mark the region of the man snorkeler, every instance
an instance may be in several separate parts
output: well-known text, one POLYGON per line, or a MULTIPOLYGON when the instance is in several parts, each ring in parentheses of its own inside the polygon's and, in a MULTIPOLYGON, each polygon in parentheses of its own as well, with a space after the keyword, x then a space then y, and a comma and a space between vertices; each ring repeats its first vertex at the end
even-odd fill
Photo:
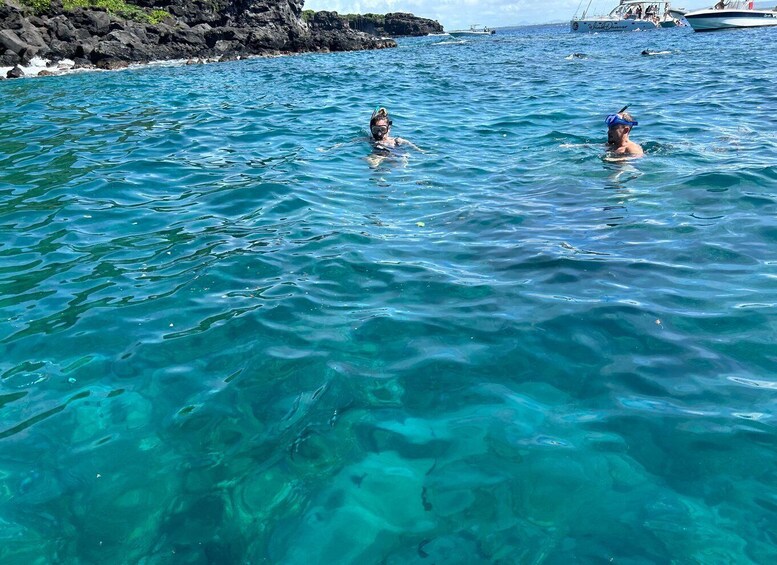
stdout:
POLYGON ((634 120, 633 116, 626 112, 628 105, 615 114, 608 115, 605 122, 608 127, 608 138, 607 142, 610 152, 617 155, 638 156, 642 156, 644 152, 641 146, 629 139, 629 134, 632 128, 638 125, 638 121, 634 120))
POLYGON ((389 152, 388 151, 401 145, 406 145, 416 150, 420 151, 422 150, 411 142, 405 139, 397 137, 390 137, 392 122, 386 109, 381 107, 374 111, 370 120, 370 132, 372 137, 372 141, 376 149, 389 152))

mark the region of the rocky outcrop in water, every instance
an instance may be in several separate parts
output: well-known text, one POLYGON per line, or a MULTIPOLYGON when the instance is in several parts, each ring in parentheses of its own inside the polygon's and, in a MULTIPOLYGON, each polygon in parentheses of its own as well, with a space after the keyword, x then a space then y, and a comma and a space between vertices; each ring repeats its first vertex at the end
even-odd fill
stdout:
POLYGON ((434 20, 418 17, 409 13, 396 12, 383 15, 372 14, 358 15, 350 15, 344 16, 352 29, 381 37, 423 36, 444 31, 443 26, 434 20))
POLYGON ((64 10, 61 0, 51 0, 50 6, 36 13, 14 0, 0 0, 0 68, 28 64, 36 55, 55 61, 71 59, 80 67, 119 68, 130 63, 172 59, 230 59, 250 55, 268 55, 303 52, 373 49, 397 46, 392 40, 380 39, 350 28, 345 21, 334 13, 319 13, 308 22, 302 19, 303 0, 136 0, 130 3, 148 21, 135 21, 97 8, 64 10), (146 17, 153 9, 158 23, 150 23, 146 17))

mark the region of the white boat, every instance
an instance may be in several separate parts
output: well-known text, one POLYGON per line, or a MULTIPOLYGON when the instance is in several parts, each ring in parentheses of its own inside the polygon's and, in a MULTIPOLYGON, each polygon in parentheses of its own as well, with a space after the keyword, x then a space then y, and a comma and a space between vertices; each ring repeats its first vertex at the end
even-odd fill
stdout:
POLYGON ((457 38, 466 37, 480 37, 493 35, 495 34, 495 30, 485 27, 478 27, 477 24, 471 26, 469 30, 459 30, 449 31, 448 34, 452 36, 457 38))
POLYGON ((591 0, 589 0, 588 5, 579 17, 575 14, 570 23, 571 31, 578 33, 622 31, 640 31, 657 29, 663 27, 674 27, 680 24, 669 14, 669 1, 622 0, 608 15, 588 15, 590 8, 591 0))
POLYGON ((681 20, 688 12, 688 10, 681 8, 668 8, 667 11, 673 19, 681 20))
POLYGON ((730 2, 719 1, 714 8, 689 12, 683 16, 695 31, 709 31, 725 29, 770 26, 777 25, 777 10, 754 10, 754 2, 741 2, 734 0, 730 2))

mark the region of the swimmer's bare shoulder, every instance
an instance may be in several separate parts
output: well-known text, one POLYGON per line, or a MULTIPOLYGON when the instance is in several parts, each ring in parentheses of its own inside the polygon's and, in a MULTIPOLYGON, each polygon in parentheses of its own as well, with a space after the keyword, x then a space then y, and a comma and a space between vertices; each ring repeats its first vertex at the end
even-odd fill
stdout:
POLYGON ((619 147, 612 152, 616 154, 635 156, 640 156, 644 155, 644 152, 640 145, 634 142, 630 141, 623 146, 619 147))

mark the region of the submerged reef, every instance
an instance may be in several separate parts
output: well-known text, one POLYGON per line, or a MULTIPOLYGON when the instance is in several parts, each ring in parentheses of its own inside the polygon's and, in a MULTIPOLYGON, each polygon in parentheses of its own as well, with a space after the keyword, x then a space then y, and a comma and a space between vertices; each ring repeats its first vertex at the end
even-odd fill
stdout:
POLYGON ((303 0, 63 0, 0 0, 0 67, 16 67, 29 64, 36 56, 54 62, 72 59, 76 67, 121 68, 129 64, 171 59, 222 60, 254 55, 274 55, 305 52, 342 51, 393 47, 397 44, 392 39, 380 39, 351 27, 346 19, 333 12, 314 13, 312 17, 303 17, 303 0))

